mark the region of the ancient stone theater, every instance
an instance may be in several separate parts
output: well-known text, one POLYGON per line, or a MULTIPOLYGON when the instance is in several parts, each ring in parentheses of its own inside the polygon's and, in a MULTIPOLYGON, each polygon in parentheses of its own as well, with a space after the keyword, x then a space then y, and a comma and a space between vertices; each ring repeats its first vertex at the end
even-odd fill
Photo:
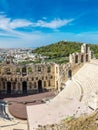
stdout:
POLYGON ((59 65, 55 63, 46 63, 32 64, 22 65, 14 64, 10 59, 10 62, 7 61, 7 59, 2 63, 0 65, 0 93, 3 94, 7 95, 20 94, 20 95, 23 94, 23 95, 28 94, 39 93, 45 91, 56 90, 60 91, 58 90, 62 89, 63 85, 67 79, 72 77, 72 74, 74 74, 78 67, 79 69, 85 62, 89 62, 93 57, 93 53, 88 46, 89 45, 83 44, 81 47, 81 51, 80 53, 76 53, 70 54, 69 59, 69 63, 59 65))

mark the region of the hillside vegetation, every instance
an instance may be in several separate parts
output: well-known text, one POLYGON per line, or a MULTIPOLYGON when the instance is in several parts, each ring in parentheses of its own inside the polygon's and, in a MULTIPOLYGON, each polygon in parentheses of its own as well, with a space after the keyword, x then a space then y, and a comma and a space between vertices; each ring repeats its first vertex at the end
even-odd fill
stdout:
MULTIPOLYGON (((33 52, 39 54, 43 55, 41 56, 46 56, 49 58, 45 61, 52 61, 58 63, 64 63, 68 62, 69 53, 70 54, 74 52, 80 52, 81 46, 83 43, 75 42, 61 41, 60 42, 52 44, 45 46, 43 46, 34 50, 33 52)), ((98 58, 98 45, 96 44, 89 44, 90 48, 91 46, 91 51, 92 49, 95 53, 96 58, 98 58)))

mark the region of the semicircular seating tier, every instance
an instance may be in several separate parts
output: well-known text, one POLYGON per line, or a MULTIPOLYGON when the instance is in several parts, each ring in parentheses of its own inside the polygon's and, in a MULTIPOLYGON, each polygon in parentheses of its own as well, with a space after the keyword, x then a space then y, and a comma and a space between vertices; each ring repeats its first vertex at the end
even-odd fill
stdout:
POLYGON ((72 80, 68 80, 65 85, 63 90, 54 98, 49 101, 45 104, 32 106, 27 106, 27 110, 29 126, 30 130, 34 130, 33 129, 38 127, 38 125, 43 125, 56 123, 63 119, 67 118, 66 117, 75 115, 78 116, 84 113, 90 113, 91 111, 89 107, 88 106, 88 99, 90 96, 92 92, 97 92, 98 90, 98 83, 97 85, 98 79, 98 60, 93 60, 89 63, 84 64, 84 66, 73 76, 72 80))

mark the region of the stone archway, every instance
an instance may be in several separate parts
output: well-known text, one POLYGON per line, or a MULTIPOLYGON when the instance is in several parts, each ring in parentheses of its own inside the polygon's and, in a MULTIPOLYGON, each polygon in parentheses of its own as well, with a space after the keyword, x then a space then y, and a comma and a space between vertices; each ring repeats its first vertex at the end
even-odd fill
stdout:
POLYGON ((81 62, 84 62, 84 57, 85 56, 81 55, 81 62))
POLYGON ((39 93, 43 91, 42 86, 42 80, 39 80, 38 83, 38 91, 39 93))
POLYGON ((69 70, 68 73, 68 78, 70 78, 71 80, 72 76, 72 70, 69 70))
POLYGON ((22 83, 22 92, 23 94, 27 94, 27 83, 28 82, 24 81, 22 83))
POLYGON ((23 67, 22 70, 22 74, 23 76, 27 75, 27 72, 26 67, 23 67))
POLYGON ((78 63, 78 55, 76 55, 75 58, 75 63, 78 63))
POLYGON ((88 60, 88 55, 86 55, 86 63, 88 60))
POLYGON ((7 94, 11 94, 11 82, 9 80, 7 83, 7 94))

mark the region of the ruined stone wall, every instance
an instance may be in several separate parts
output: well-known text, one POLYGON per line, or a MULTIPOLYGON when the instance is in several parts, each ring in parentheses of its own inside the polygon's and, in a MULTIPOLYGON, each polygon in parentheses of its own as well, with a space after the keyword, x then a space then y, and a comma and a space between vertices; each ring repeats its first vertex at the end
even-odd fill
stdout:
POLYGON ((2 93, 18 94, 27 93, 33 93, 51 90, 52 89, 58 89, 59 85, 58 78, 59 80, 59 65, 58 65, 54 63, 45 63, 41 64, 33 64, 25 66, 20 66, 12 64, 8 65, 1 65, 0 70, 0 89, 2 93))
POLYGON ((93 56, 92 57, 92 53, 89 47, 87 46, 89 45, 83 44, 81 47, 81 52, 80 53, 76 52, 77 53, 70 54, 69 59, 69 63, 65 64, 62 64, 59 66, 60 72, 59 76, 60 74, 60 88, 58 89, 62 89, 63 86, 68 79, 68 78, 71 79, 73 74, 74 74, 82 67, 84 63, 89 62, 91 61, 89 60, 91 60, 93 56))

